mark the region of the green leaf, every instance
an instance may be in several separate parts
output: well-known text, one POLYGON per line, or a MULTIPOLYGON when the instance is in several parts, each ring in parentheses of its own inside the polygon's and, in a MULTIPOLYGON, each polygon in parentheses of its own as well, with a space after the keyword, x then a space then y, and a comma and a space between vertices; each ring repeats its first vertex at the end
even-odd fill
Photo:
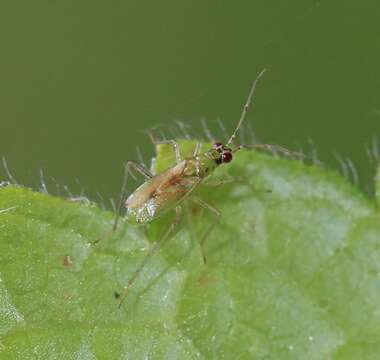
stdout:
MULTIPOLYGON (((114 291, 120 292, 151 246, 166 230, 173 218, 171 213, 151 224, 146 230, 123 223, 115 233, 109 236, 105 235, 112 225, 112 214, 102 211, 93 205, 85 205, 11 186, 0 188, 0 209, 10 209, 0 213, 0 359, 377 359, 380 349, 380 218, 375 204, 337 174, 292 160, 282 159, 253 151, 241 150, 231 163, 218 167, 213 180, 229 176, 239 177, 239 182, 215 186, 200 186, 198 196, 221 211, 224 216, 204 243, 208 264, 203 265, 198 242, 213 220, 213 215, 189 203, 175 235, 148 263, 132 288, 122 308, 118 309, 114 291), (104 238, 96 246, 90 244, 100 237, 104 238)), ((173 164, 173 155, 170 147, 160 146, 155 167, 161 170, 173 164)), ((181 142, 182 155, 190 153, 195 145, 190 142, 181 142)))
POLYGON ((377 172, 375 179, 375 181, 376 189, 375 187, 377 203, 380 205, 380 167, 378 167, 377 172))

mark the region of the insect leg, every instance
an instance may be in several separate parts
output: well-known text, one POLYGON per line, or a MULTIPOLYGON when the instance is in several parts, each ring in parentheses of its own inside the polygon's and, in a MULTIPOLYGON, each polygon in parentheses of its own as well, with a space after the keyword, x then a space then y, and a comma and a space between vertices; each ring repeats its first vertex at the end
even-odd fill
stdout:
POLYGON ((220 211, 214 207, 207 203, 201 199, 194 196, 190 199, 205 209, 209 211, 215 216, 215 220, 213 221, 199 241, 200 247, 201 252, 204 264, 208 263, 207 262, 207 259, 204 250, 204 245, 205 241, 210 234, 214 227, 218 224, 220 220, 222 215, 220 211))
POLYGON ((246 186, 250 188, 251 191, 256 192, 272 192, 272 190, 266 189, 257 189, 254 185, 250 184, 247 180, 241 177, 230 176, 226 176, 220 179, 211 180, 204 182, 204 185, 211 186, 216 186, 228 184, 233 183, 239 183, 246 186))
POLYGON ((141 174, 145 179, 149 179, 154 176, 143 166, 139 164, 132 161, 127 161, 124 167, 124 174, 122 187, 120 193, 118 205, 116 209, 116 214, 112 228, 103 235, 92 242, 93 245, 97 244, 99 241, 111 234, 117 229, 121 211, 125 197, 129 175, 132 175, 131 169, 132 169, 141 174))
POLYGON ((17 206, 12 206, 12 207, 4 209, 0 209, 0 214, 13 210, 17 208, 17 206))
POLYGON ((156 140, 151 132, 148 132, 147 134, 154 145, 165 144, 171 144, 173 148, 173 150, 175 154, 176 159, 176 163, 179 164, 182 160, 182 158, 180 152, 179 147, 176 141, 174 140, 156 140))
POLYGON ((124 289, 124 293, 120 298, 119 305, 119 309, 126 298, 129 290, 130 289, 141 272, 150 259, 170 237, 175 229, 178 225, 181 219, 182 209, 179 205, 175 209, 176 214, 174 219, 168 229, 165 233, 153 246, 147 253, 139 266, 132 275, 124 289))

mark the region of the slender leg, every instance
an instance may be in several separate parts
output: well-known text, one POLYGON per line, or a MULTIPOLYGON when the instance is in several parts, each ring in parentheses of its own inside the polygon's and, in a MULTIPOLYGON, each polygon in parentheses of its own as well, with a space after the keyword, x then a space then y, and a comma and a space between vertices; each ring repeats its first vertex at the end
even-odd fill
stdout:
POLYGON ((12 207, 4 209, 0 209, 0 214, 13 210, 17 208, 17 206, 12 206, 12 207))
POLYGON ((212 186, 217 186, 232 183, 239 183, 243 185, 245 185, 250 188, 251 191, 256 192, 268 192, 266 193, 272 192, 272 190, 266 189, 258 189, 243 178, 239 177, 230 176, 226 176, 226 177, 219 179, 211 180, 204 182, 205 185, 212 186))
POLYGON ((205 241, 211 232, 220 220, 222 215, 220 211, 214 207, 199 198, 193 196, 191 199, 193 201, 205 209, 211 212, 215 217, 215 219, 210 225, 204 234, 201 238, 199 242, 202 256, 204 264, 206 264, 207 263, 207 259, 205 255, 204 249, 204 245, 205 241))
POLYGON ((127 189, 128 177, 131 173, 132 176, 131 168, 132 169, 139 173, 147 180, 153 177, 153 176, 146 168, 139 164, 132 161, 127 161, 124 168, 124 174, 122 187, 120 193, 118 205, 116 209, 116 213, 114 221, 112 228, 108 231, 102 236, 97 239, 91 244, 96 245, 101 240, 106 237, 113 233, 117 228, 120 216, 121 211, 125 197, 126 191, 127 189))
POLYGON ((148 132, 147 134, 154 145, 165 144, 171 144, 173 148, 173 150, 175 154, 176 160, 176 164, 179 164, 182 160, 182 158, 180 152, 179 147, 176 141, 174 140, 156 140, 151 132, 148 132))
POLYGON ((126 298, 128 294, 129 289, 130 289, 141 272, 150 259, 164 244, 166 240, 168 240, 179 223, 181 218, 182 209, 179 205, 175 209, 176 214, 175 218, 163 236, 154 244, 152 248, 149 249, 148 253, 147 253, 139 266, 132 275, 124 289, 124 293, 120 298, 118 307, 120 308, 122 304, 126 298))

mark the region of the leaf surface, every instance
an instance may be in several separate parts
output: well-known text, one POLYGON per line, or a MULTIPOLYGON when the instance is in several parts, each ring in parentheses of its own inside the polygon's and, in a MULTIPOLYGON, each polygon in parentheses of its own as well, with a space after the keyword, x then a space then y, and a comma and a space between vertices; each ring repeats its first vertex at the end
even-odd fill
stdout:
MULTIPOLYGON (((219 167, 213 176, 216 183, 227 176, 236 178, 235 182, 217 186, 202 185, 196 195, 222 212, 222 218, 205 243, 207 265, 203 265, 198 242, 213 220, 213 214, 187 201, 183 218, 174 236, 148 263, 132 288, 122 308, 118 310, 114 292, 120 293, 148 250, 167 228, 173 217, 171 213, 151 224, 146 230, 123 223, 114 234, 105 237, 112 225, 112 214, 91 205, 85 205, 11 186, 0 188, 0 209, 16 208, 0 213, 0 359, 11 359, 354 359, 377 359, 380 352, 380 219, 376 205, 340 176, 320 168, 252 151, 240 151, 232 163, 219 167), (103 238, 99 245, 90 244, 99 237, 103 238)), ((170 146, 159 146, 155 165, 158 172, 174 164, 170 146)), ((182 155, 190 154, 195 143, 181 142, 182 155)))

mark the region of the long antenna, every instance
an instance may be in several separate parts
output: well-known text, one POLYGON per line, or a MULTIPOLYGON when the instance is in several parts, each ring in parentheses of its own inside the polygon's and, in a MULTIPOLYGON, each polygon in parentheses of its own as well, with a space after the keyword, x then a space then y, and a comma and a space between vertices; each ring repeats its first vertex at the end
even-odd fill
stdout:
POLYGON ((247 100, 243 108, 238 124, 230 138, 227 143, 227 145, 233 142, 239 129, 243 122, 245 118, 252 101, 256 86, 259 80, 263 75, 266 71, 265 67, 258 75, 252 84, 247 100))

